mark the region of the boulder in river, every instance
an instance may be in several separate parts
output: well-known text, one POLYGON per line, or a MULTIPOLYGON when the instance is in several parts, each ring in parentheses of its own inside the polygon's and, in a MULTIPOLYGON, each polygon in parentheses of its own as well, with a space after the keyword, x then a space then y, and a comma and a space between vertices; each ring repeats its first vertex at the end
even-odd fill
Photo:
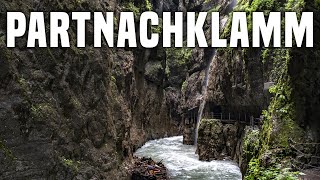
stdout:
POLYGON ((197 150, 199 155, 199 159, 209 161, 213 160, 232 159, 235 154, 237 144, 238 136, 238 132, 239 126, 236 124, 222 124, 219 120, 211 119, 203 119, 199 127, 198 135, 198 139, 197 150))
POLYGON ((131 180, 164 180, 168 179, 167 174, 167 170, 165 166, 160 162, 156 162, 150 158, 142 157, 143 158, 135 157, 134 158, 134 165, 132 169, 132 173, 131 180))

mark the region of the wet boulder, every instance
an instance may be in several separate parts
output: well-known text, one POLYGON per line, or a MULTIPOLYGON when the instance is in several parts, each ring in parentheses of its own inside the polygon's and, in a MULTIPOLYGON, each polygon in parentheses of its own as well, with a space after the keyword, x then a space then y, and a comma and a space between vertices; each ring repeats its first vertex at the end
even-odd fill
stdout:
POLYGON ((134 165, 131 172, 131 180, 164 180, 168 179, 167 175, 167 171, 165 166, 160 162, 156 162, 150 158, 141 157, 143 158, 134 157, 134 165))
POLYGON ((209 161, 214 160, 231 159, 235 155, 239 137, 238 136, 238 131, 239 127, 238 124, 222 124, 219 120, 211 119, 203 119, 200 124, 198 133, 198 137, 197 150, 199 155, 199 159, 209 161))
POLYGON ((224 140, 223 127, 222 123, 217 120, 211 120, 203 119, 199 127, 197 148, 200 160, 205 160, 209 161, 211 160, 222 159, 225 151, 225 144, 226 144, 224 140))

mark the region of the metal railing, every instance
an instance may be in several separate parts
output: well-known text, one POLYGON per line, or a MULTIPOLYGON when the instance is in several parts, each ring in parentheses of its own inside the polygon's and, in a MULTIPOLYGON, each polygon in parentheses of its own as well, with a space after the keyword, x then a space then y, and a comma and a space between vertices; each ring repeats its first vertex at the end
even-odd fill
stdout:
POLYGON ((247 124, 252 126, 261 124, 262 119, 260 118, 255 118, 255 117, 251 115, 238 113, 239 114, 231 113, 216 113, 210 112, 212 113, 206 113, 203 115, 203 119, 216 119, 221 121, 222 122, 229 123, 233 123, 238 122, 243 124, 247 124))

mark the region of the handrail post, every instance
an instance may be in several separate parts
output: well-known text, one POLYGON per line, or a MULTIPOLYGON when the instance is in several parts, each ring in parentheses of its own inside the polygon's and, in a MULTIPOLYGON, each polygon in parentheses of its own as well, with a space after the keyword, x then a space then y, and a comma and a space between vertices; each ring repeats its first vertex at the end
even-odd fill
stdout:
POLYGON ((221 122, 222 120, 222 112, 221 114, 221 122))
POLYGON ((229 122, 230 120, 230 111, 229 113, 229 122))

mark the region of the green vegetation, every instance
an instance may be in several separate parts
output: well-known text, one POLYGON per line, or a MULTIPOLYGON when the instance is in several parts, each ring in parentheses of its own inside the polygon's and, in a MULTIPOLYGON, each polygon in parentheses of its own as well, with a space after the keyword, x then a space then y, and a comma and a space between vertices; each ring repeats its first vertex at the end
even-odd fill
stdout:
POLYGON ((18 82, 22 89, 26 91, 28 91, 29 88, 28 85, 27 81, 22 77, 18 79, 18 82))
POLYGON ((62 162, 64 166, 69 168, 73 170, 74 172, 78 172, 79 170, 79 166, 80 168, 81 162, 79 161, 75 161, 71 159, 67 159, 63 157, 62 158, 62 162))
MULTIPOLYGON (((290 75, 288 71, 288 67, 292 59, 292 49, 284 48, 244 48, 240 51, 236 49, 220 48, 218 52, 224 55, 226 60, 232 60, 234 55, 238 54, 245 62, 252 58, 252 54, 256 54, 260 50, 260 57, 261 61, 268 69, 269 74, 267 76, 276 82, 276 85, 270 89, 270 93, 274 95, 267 110, 263 111, 263 125, 260 132, 251 130, 245 136, 243 145, 244 157, 248 163, 248 166, 245 178, 250 180, 257 179, 298 179, 298 172, 291 172, 290 166, 289 155, 284 152, 289 151, 288 144, 288 139, 291 138, 299 142, 304 135, 302 130, 295 121, 296 117, 295 103, 290 75), (272 159, 272 163, 266 165, 264 157, 268 155, 272 159), (274 152, 275 149, 279 151, 274 152)), ((240 0, 234 11, 243 11, 247 12, 249 35, 252 30, 252 12, 263 12, 267 15, 270 11, 293 11, 301 13, 306 3, 302 0, 290 0, 286 2, 273 0, 240 0)), ((231 25, 231 19, 230 17, 222 35, 223 39, 230 37, 231 25)))
POLYGON ((208 13, 215 12, 219 12, 219 11, 221 7, 221 5, 218 5, 214 7, 208 11, 208 13))
POLYGON ((263 49, 262 53, 261 57, 262 55, 262 60, 263 64, 266 64, 267 61, 270 56, 270 49, 268 48, 264 48, 266 49, 263 49))
POLYGON ((159 61, 154 61, 156 62, 152 62, 148 63, 148 64, 145 69, 145 75, 146 75, 152 78, 156 78, 163 72, 163 68, 161 62, 159 61))
MULTIPOLYGON (((277 85, 270 89, 270 90, 275 96, 269 106, 269 110, 264 113, 266 120, 271 122, 273 118, 281 119, 278 124, 276 124, 278 131, 275 131, 270 137, 273 146, 288 148, 288 139, 289 137, 297 140, 301 137, 303 137, 303 132, 301 128, 296 124, 294 120, 296 115, 295 113, 293 100, 291 96, 292 91, 291 86, 287 83, 291 80, 283 81, 282 79, 277 85)), ((269 123, 269 127, 265 127, 271 131, 272 127, 272 123, 269 123)))
POLYGON ((148 11, 151 11, 152 9, 152 5, 149 0, 145 0, 145 6, 148 11))
POLYGON ((76 97, 72 97, 71 100, 71 102, 72 104, 75 109, 81 109, 81 103, 76 97))
POLYGON ((318 8, 320 8, 320 0, 315 0, 315 6, 318 8))
MULTIPOLYGON (((190 62, 190 60, 192 53, 192 49, 190 48, 167 48, 166 51, 167 60, 166 65, 165 73, 167 77, 178 76, 184 76, 187 70, 187 67, 190 62)), ((182 83, 184 81, 182 81, 178 84, 182 83)))
POLYGON ((115 83, 116 83, 116 78, 113 76, 111 76, 111 81, 115 83))
POLYGON ((253 161, 250 161, 249 166, 248 172, 249 176, 246 176, 245 179, 250 180, 257 180, 255 179, 264 180, 297 180, 299 176, 300 173, 298 172, 293 172, 288 168, 281 168, 279 164, 275 166, 269 167, 267 168, 261 167, 260 163, 258 159, 254 159, 253 161))
POLYGON ((243 140, 243 145, 242 150, 243 148, 244 154, 246 159, 249 160, 253 157, 258 153, 260 147, 259 136, 259 131, 257 130, 248 129, 246 134, 243 140))
POLYGON ((15 160, 16 158, 13 154, 11 150, 6 146, 2 138, 0 136, 0 151, 2 151, 4 153, 5 157, 9 158, 11 160, 15 160))
POLYGON ((201 121, 200 126, 201 124, 204 125, 213 125, 220 124, 220 119, 201 119, 201 121))
POLYGON ((53 116, 57 113, 55 109, 48 103, 41 103, 39 104, 35 104, 31 106, 31 114, 33 118, 33 119, 41 121, 53 116))
POLYGON ((173 66, 182 66, 187 64, 188 62, 189 64, 189 60, 192 54, 192 49, 190 48, 168 48, 166 49, 167 59, 170 59, 169 64, 173 66))
POLYGON ((185 92, 188 84, 187 81, 184 81, 181 88, 181 92, 185 92))
POLYGON ((124 9, 125 7, 125 10, 133 12, 133 13, 135 17, 135 18, 139 18, 141 13, 140 14, 140 9, 139 8, 135 6, 133 2, 128 2, 130 3, 126 3, 124 9))
POLYGON ((162 20, 163 22, 162 18, 159 18, 159 25, 157 26, 151 26, 151 30, 153 33, 157 33, 161 34, 162 32, 163 27, 162 26, 163 23, 162 20))
POLYGON ((250 161, 248 167, 246 179, 294 179, 298 179, 299 173, 290 171, 287 163, 286 155, 282 153, 276 152, 271 153, 271 158, 274 162, 266 166, 261 164, 264 156, 274 149, 285 151, 288 151, 288 141, 289 137, 294 139, 301 138, 303 132, 300 128, 294 121, 295 114, 294 107, 291 97, 291 89, 289 84, 286 84, 290 81, 284 79, 269 90, 275 95, 270 104, 268 110, 263 112, 264 122, 262 129, 258 137, 256 133, 253 135, 249 135, 247 139, 245 139, 244 151, 250 161), (249 140, 255 137, 257 141, 255 143, 249 140))
POLYGON ((133 12, 134 15, 136 20, 138 20, 142 12, 147 11, 151 11, 152 9, 152 5, 150 1, 149 0, 145 0, 144 4, 143 2, 142 2, 138 4, 137 5, 134 1, 128 0, 130 1, 124 2, 122 8, 123 6, 123 11, 126 11, 133 12))
POLYGON ((293 11, 297 12, 298 19, 300 16, 302 11, 304 6, 305 6, 305 1, 303 0, 288 0, 287 5, 286 3, 285 10, 288 11, 293 11))

